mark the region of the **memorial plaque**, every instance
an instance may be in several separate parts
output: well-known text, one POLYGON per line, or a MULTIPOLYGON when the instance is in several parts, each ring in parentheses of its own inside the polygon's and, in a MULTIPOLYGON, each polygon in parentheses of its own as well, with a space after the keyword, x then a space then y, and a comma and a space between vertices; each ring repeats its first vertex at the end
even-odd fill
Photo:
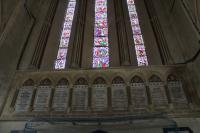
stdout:
POLYGON ((121 111, 128 110, 128 101, 127 94, 126 85, 124 84, 113 84, 112 87, 112 109, 117 111, 121 111))
POLYGON ((66 111, 67 107, 68 107, 69 93, 69 86, 65 85, 61 85, 63 86, 57 86, 55 89, 53 100, 52 107, 54 111, 66 111))
POLYGON ((75 111, 87 111, 88 109, 88 85, 75 85, 73 91, 72 106, 72 110, 75 111))
POLYGON ((164 84, 161 82, 150 82, 149 85, 151 97, 153 105, 157 108, 162 108, 167 106, 168 102, 167 97, 165 91, 164 84))
POLYGON ((94 85, 92 89, 92 106, 93 110, 98 111, 106 111, 107 109, 107 86, 104 84, 96 84, 98 85, 94 85))
POLYGON ((148 104, 147 99, 146 88, 144 83, 132 83, 131 86, 131 98, 134 110, 135 109, 144 109, 146 108, 148 104))
POLYGON ((39 112, 44 112, 49 110, 49 105, 51 93, 51 86, 39 86, 37 89, 35 100, 34 105, 34 111, 39 112))
POLYGON ((15 111, 18 112, 28 112, 30 107, 31 102, 34 90, 34 87, 32 86, 24 86, 20 89, 19 90, 18 96, 17 98, 15 107, 15 111))
POLYGON ((170 94, 172 102, 175 106, 173 107, 177 108, 186 107, 188 103, 187 104, 187 100, 185 94, 183 90, 182 83, 179 81, 169 81, 168 83, 168 87, 170 94))

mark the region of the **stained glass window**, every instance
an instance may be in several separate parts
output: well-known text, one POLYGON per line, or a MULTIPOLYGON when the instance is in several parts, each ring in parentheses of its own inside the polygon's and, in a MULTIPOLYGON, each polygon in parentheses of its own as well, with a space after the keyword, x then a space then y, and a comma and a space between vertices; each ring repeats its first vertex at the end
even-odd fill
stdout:
POLYGON ((108 29, 107 12, 107 0, 96 0, 95 3, 95 19, 94 36, 94 40, 93 57, 93 68, 102 68, 109 67, 109 51, 108 34, 108 29))
POLYGON ((146 66, 148 65, 148 61, 146 53, 145 48, 144 42, 141 30, 139 23, 139 21, 134 0, 127 0, 128 7, 130 20, 131 21, 131 25, 132 29, 134 42, 135 46, 136 54, 137 58, 138 66, 146 66))
POLYGON ((71 31, 73 20, 76 4, 76 0, 69 0, 69 1, 66 12, 65 16, 65 20, 64 21, 62 33, 61 35, 59 48, 56 61, 55 62, 55 69, 64 69, 65 67, 67 55, 68 48, 69 42, 71 31))

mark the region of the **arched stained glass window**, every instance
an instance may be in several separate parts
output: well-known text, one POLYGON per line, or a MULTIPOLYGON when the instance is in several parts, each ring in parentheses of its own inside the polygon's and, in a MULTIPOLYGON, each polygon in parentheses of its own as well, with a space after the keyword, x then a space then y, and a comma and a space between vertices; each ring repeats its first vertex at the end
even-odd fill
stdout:
POLYGON ((140 26, 138 17, 135 4, 134 1, 135 0, 127 0, 128 9, 129 13, 129 17, 130 17, 131 24, 133 35, 133 37, 135 45, 136 54, 137 58, 138 66, 146 66, 148 65, 148 61, 145 49, 144 42, 140 26))
POLYGON ((56 61, 55 62, 55 69, 64 69, 65 67, 67 55, 68 48, 69 42, 71 31, 74 15, 76 4, 76 0, 69 0, 68 6, 66 11, 65 20, 63 26, 62 34, 61 36, 59 48, 56 61))
POLYGON ((96 0, 95 3, 95 18, 94 35, 94 39, 93 56, 93 68, 102 68, 109 67, 109 51, 108 34, 108 30, 107 13, 107 0, 96 0))

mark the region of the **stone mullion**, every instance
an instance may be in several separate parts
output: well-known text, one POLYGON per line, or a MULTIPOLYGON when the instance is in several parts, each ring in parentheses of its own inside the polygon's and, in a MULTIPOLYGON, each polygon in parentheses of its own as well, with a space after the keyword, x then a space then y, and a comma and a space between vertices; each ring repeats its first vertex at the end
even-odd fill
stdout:
POLYGON ((126 32, 124 19, 123 12, 122 1, 120 0, 114 0, 115 8, 116 20, 116 24, 117 30, 118 40, 120 55, 120 61, 121 65, 130 65, 130 61, 129 52, 127 36, 126 32))
POLYGON ((151 21, 152 27, 154 31, 156 39, 158 43, 158 48, 159 48, 162 61, 163 64, 169 64, 173 63, 173 60, 170 53, 169 49, 167 45, 167 42, 162 29, 160 22, 156 13, 156 11, 153 3, 152 0, 144 0, 145 2, 146 7, 148 12, 149 17, 151 21))
POLYGON ((84 29, 86 17, 87 1, 88 0, 79 0, 80 4, 79 2, 78 8, 79 7, 78 11, 78 15, 77 16, 78 20, 75 27, 76 27, 75 37, 73 43, 73 47, 72 51, 71 62, 70 66, 73 67, 77 68, 81 67, 81 60, 82 50, 82 46, 84 35, 84 29))
POLYGON ((47 14, 46 18, 41 31, 40 34, 36 47, 34 52, 33 59, 32 57, 31 63, 29 67, 32 68, 39 69, 40 67, 40 66, 43 56, 47 41, 50 29, 51 29, 51 27, 53 20, 56 10, 58 2, 58 0, 52 0, 49 8, 47 14))

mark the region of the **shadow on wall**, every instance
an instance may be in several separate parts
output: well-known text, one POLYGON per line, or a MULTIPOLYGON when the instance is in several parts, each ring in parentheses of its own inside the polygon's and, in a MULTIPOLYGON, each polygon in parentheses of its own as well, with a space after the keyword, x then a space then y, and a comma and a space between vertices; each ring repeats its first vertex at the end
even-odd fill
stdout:
POLYGON ((106 131, 98 130, 94 131, 91 133, 108 133, 106 131))

